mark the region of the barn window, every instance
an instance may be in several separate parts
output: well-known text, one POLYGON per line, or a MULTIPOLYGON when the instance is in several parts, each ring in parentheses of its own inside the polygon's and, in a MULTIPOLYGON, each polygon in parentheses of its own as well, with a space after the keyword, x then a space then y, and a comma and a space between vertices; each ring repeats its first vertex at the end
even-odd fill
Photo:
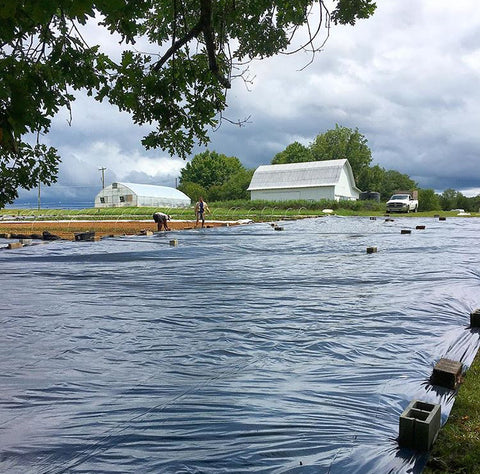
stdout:
POLYGON ((106 201, 105 197, 100 197, 100 201, 103 205, 106 201))
POLYGON ((117 189, 118 187, 118 183, 112 183, 112 189, 117 189))
POLYGON ((120 202, 124 203, 125 201, 125 196, 119 196, 120 202))

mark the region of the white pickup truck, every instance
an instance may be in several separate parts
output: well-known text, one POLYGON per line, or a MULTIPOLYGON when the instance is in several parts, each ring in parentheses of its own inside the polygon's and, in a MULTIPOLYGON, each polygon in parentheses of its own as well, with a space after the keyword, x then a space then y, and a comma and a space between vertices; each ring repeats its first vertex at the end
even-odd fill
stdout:
POLYGON ((409 213, 410 211, 417 212, 418 210, 418 200, 413 198, 411 194, 405 193, 393 194, 386 204, 386 212, 402 212, 409 213))

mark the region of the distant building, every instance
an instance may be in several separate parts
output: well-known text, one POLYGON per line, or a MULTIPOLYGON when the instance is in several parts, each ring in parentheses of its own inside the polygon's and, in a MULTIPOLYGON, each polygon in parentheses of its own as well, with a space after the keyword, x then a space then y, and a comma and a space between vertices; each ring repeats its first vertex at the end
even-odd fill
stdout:
POLYGON ((114 207, 130 207, 134 206, 143 207, 188 207, 191 203, 190 198, 180 191, 171 187, 129 183, 125 183, 115 182, 101 190, 95 198, 95 208, 114 207))
POLYGON ((361 191, 355 186, 354 178, 350 164, 345 158, 340 160, 332 160, 260 166, 255 171, 248 189, 251 193, 251 200, 264 200, 275 201, 298 200, 357 200, 361 191))

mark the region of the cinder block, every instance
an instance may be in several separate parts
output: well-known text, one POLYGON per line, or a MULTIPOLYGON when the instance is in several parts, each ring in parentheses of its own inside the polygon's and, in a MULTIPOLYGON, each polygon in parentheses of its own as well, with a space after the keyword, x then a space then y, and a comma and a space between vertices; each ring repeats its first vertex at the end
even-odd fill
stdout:
POLYGON ((9 243, 7 246, 8 249, 15 249, 23 247, 23 244, 19 242, 12 242, 14 243, 9 243))
POLYGON ((23 244, 24 245, 31 245, 32 243, 32 239, 28 239, 24 238, 25 239, 19 239, 19 242, 23 244))
POLYGON ((284 229, 284 227, 280 226, 275 226, 274 229, 276 231, 283 231, 284 229))
POLYGON ((401 234, 411 234, 411 230, 409 229, 402 229, 401 232, 401 234))
POLYGON ((462 371, 462 363, 448 359, 442 358, 436 364, 433 371, 430 381, 432 385, 436 385, 444 387, 450 389, 455 390, 459 383, 462 371))
POLYGON ((153 231, 147 230, 141 230, 139 233, 139 235, 146 236, 151 236, 155 233, 153 231))
POLYGON ((394 222, 394 219, 388 218, 387 219, 386 217, 385 222, 394 222))
POLYGON ((473 327, 480 327, 480 309, 475 309, 470 315, 470 326, 473 327))
POLYGON ((370 216, 370 220, 376 220, 376 217, 374 216, 370 216))
POLYGON ((377 247, 367 247, 366 250, 367 254, 376 253, 377 251, 377 247))
POLYGON ((444 217, 440 216, 439 219, 439 221, 445 221, 446 219, 446 217, 442 216, 444 217))
POLYGON ((434 443, 440 429, 441 421, 441 405, 437 404, 432 404, 416 400, 412 400, 400 417, 399 422, 399 436, 398 441, 400 446, 420 451, 428 451, 434 443))
POLYGON ((86 232, 74 233, 75 242, 76 241, 94 241, 95 239, 95 232, 93 231, 90 231, 86 232))
POLYGON ((44 240, 51 241, 56 240, 60 240, 60 237, 56 235, 52 234, 48 231, 43 231, 42 234, 42 239, 44 240))
POLYGON ((418 230, 424 230, 426 228, 425 225, 417 225, 416 228, 418 230))
POLYGON ((171 240, 169 242, 170 246, 172 246, 177 247, 178 245, 178 240, 176 239, 171 240))
POLYGON ((0 238, 4 238, 7 239, 11 238, 11 234, 9 233, 0 233, 0 238))

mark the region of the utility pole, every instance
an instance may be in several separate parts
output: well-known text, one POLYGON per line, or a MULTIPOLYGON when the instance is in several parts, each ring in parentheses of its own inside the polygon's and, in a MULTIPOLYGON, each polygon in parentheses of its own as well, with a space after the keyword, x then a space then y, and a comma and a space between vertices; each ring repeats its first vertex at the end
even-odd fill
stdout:
POLYGON ((106 167, 103 167, 99 168, 99 171, 103 172, 102 173, 102 189, 106 188, 105 187, 105 184, 104 173, 107 168, 106 167))

